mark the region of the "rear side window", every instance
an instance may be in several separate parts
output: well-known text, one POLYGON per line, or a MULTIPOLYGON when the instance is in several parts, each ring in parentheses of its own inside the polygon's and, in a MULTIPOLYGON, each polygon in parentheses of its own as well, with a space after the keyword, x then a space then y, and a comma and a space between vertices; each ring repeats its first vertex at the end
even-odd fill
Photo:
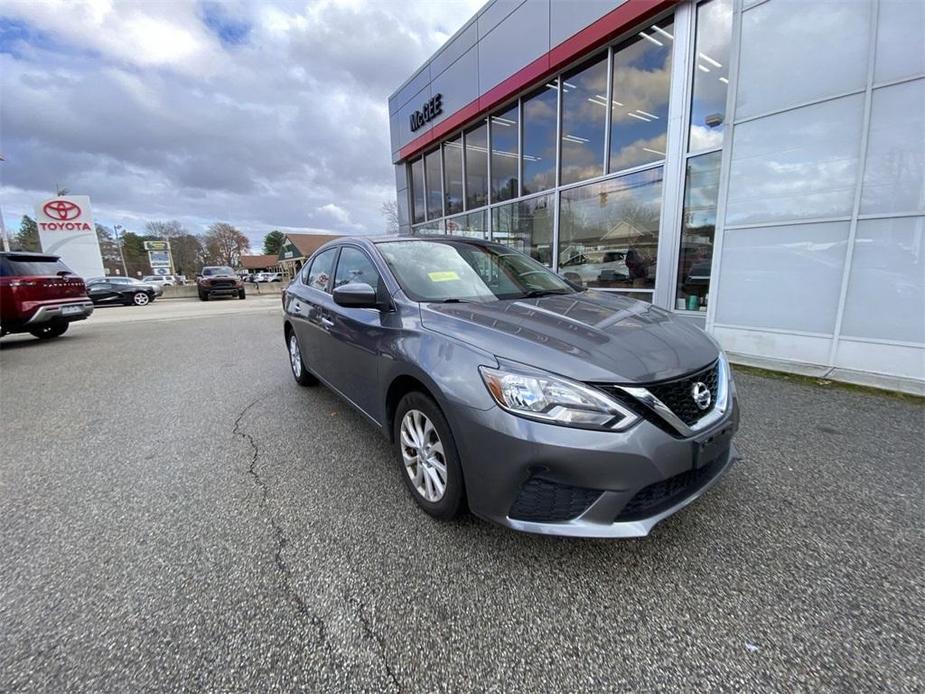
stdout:
POLYGON ((333 270, 333 265, 338 249, 333 248, 323 252, 316 257, 312 263, 308 275, 307 285, 325 292, 329 291, 331 277, 333 270))
POLYGON ((364 283, 376 289, 379 281, 379 274, 369 257, 359 249, 347 246, 343 248, 338 262, 334 286, 335 288, 345 284, 353 282, 364 283))
POLYGON ((11 257, 0 258, 0 276, 54 276, 61 272, 74 273, 59 259, 46 256, 25 256, 11 257))

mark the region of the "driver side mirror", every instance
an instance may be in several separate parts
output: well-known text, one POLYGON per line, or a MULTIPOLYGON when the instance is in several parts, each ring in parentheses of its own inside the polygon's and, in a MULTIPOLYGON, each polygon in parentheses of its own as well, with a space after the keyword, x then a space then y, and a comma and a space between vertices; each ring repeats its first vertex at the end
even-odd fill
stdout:
POLYGON ((334 302, 340 306, 355 308, 379 308, 380 304, 375 289, 368 284, 359 282, 353 282, 336 287, 333 291, 333 296, 334 302))

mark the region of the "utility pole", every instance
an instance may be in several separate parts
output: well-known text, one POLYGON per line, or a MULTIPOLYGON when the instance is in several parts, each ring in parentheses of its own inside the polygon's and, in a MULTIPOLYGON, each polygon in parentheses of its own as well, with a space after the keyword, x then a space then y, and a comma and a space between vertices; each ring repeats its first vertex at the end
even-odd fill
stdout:
MULTIPOLYGON (((8 252, 11 250, 4 219, 3 218, 2 209, 0 209, 0 236, 2 236, 2 246, 4 251, 8 252)), ((2 155, 0 155, 0 162, 5 161, 5 157, 2 155)))
POLYGON ((115 224, 117 225, 113 225, 113 230, 117 240, 117 244, 119 249, 123 272, 123 276, 128 276, 127 270, 124 258, 122 238, 119 232, 120 229, 125 230, 121 225, 115 224))

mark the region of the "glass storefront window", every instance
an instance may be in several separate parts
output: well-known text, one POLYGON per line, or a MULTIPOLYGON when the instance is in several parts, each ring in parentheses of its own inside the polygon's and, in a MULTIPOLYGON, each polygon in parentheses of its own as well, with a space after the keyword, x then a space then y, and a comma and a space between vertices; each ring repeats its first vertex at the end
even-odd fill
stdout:
POLYGON ((519 156, 518 143, 518 134, 519 122, 518 107, 515 103, 511 108, 502 113, 492 116, 490 120, 492 151, 491 156, 491 190, 492 202, 507 200, 518 196, 518 160, 519 156))
POLYGON ((445 222, 442 220, 434 222, 430 222, 412 227, 411 234, 416 236, 419 235, 441 235, 445 234, 445 222))
POLYGON ((412 210, 412 219, 413 223, 422 222, 425 218, 424 172, 423 158, 411 162, 410 168, 411 176, 412 210))
POLYGON ((484 239, 488 237, 486 221, 486 209, 465 214, 446 220, 446 229, 448 234, 460 236, 465 236, 484 239))
POLYGON ((689 147, 690 152, 720 148, 723 143, 723 126, 725 115, 732 19, 732 0, 710 0, 697 6, 695 53, 689 147))
POLYGON ((607 64, 606 53, 593 59, 593 61, 563 75, 562 88, 563 95, 561 143, 561 184, 567 184, 603 175, 603 162, 606 113, 606 95, 602 101, 599 97, 607 92, 607 64))
POLYGON ((578 284, 588 287, 654 289, 662 191, 662 171, 661 167, 561 192, 559 229, 560 235, 558 253, 560 274, 578 284))
POLYGON ((442 184, 440 166, 440 150, 438 149, 425 155, 424 160, 424 166, 427 190, 427 219, 435 219, 443 216, 442 206, 443 200, 442 184))
POLYGON ((456 137, 443 144, 444 168, 444 187, 446 215, 455 214, 463 210, 463 186, 462 145, 461 136, 456 137))
POLYGON ((521 251, 549 267, 552 267, 552 254, 554 203, 554 196, 549 194, 501 206, 492 209, 492 240, 504 244, 521 251))
POLYGON ((687 164, 676 297, 677 310, 707 311, 715 228, 720 169, 721 151, 689 158, 687 164))
POLYGON ((526 195, 549 189, 555 186, 555 178, 558 83, 554 78, 537 92, 522 101, 523 113, 523 131, 522 146, 523 172, 522 193, 526 195))
POLYGON ((484 123, 465 133, 466 191, 466 209, 471 209, 487 205, 488 185, 488 156, 487 127, 484 123))
MULTIPOLYGON (((613 60, 610 171, 614 172, 665 159, 666 154, 666 140, 674 27, 670 18, 647 28, 631 40, 615 49, 613 60)), ((606 104, 606 95, 598 93, 593 97, 602 104, 606 104)))

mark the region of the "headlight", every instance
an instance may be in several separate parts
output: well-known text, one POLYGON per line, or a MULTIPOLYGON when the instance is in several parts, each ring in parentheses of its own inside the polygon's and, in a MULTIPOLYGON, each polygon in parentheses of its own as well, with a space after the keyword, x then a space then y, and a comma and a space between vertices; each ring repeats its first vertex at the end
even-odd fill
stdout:
POLYGON ((627 429, 638 421, 638 416, 612 398, 582 384, 549 374, 524 372, 480 366, 480 373, 491 395, 500 407, 516 415, 549 423, 578 427, 621 431, 627 429))

